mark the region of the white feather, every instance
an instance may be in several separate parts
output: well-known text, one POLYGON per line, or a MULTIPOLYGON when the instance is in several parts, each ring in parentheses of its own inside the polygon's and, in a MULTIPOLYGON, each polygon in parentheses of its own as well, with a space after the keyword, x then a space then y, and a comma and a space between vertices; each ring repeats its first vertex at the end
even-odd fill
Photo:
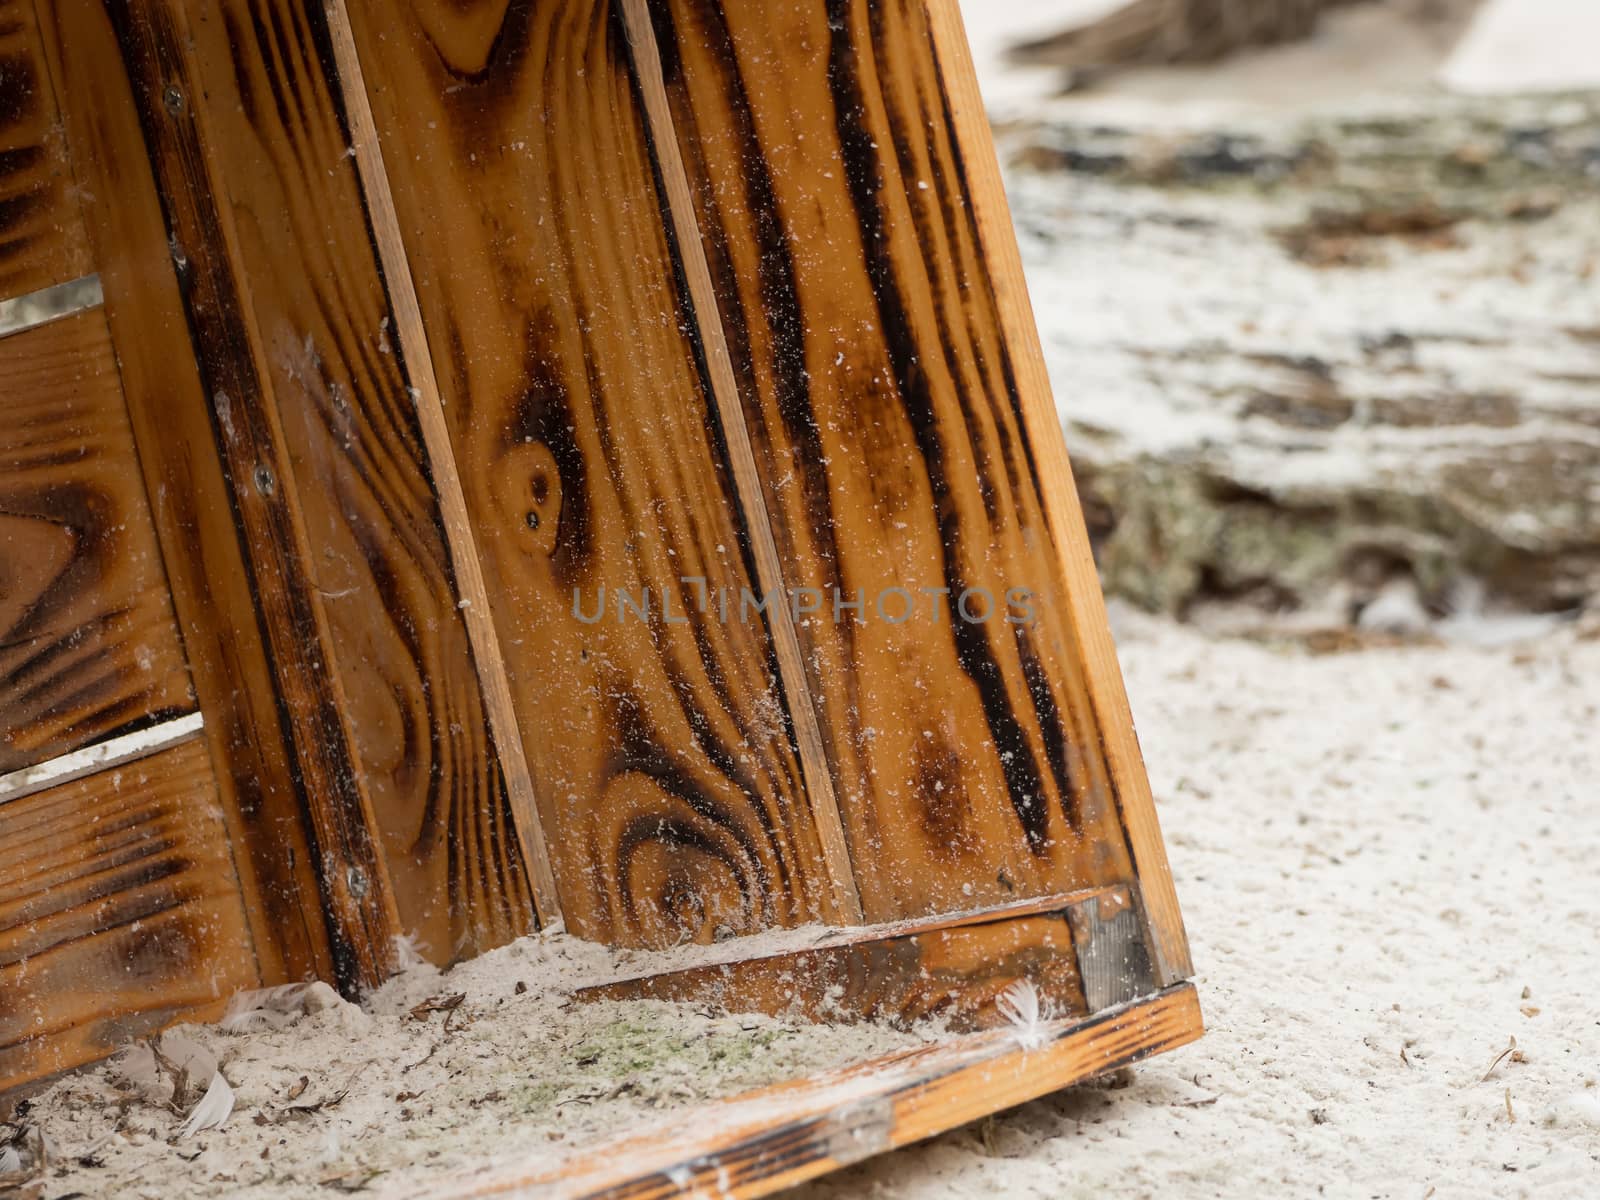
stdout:
POLYGON ((180 1126, 176 1136, 181 1139, 191 1136, 203 1130, 220 1127, 231 1114, 235 1101, 234 1091, 220 1072, 215 1072, 205 1093, 180 1126))
POLYGON ((1036 1050, 1045 1044, 1047 1036, 1041 1024, 1046 1015, 1042 1011, 1041 999, 1037 989, 1031 981, 1024 979, 1013 983, 997 998, 996 1007, 1012 1026, 1013 1035, 1024 1050, 1036 1050))
POLYGON ((161 1078, 153 1050, 149 1044, 141 1042, 127 1046, 111 1063, 111 1076, 128 1088, 141 1091, 153 1091, 161 1086, 161 1078))
POLYGON ((398 934, 393 937, 393 949, 397 973, 421 966, 426 965, 427 961, 422 952, 426 947, 415 934, 398 934))
POLYGON ((159 1049, 168 1062, 181 1071, 197 1086, 201 1080, 209 1079, 217 1070, 218 1062, 214 1053, 199 1041, 189 1036, 180 1029, 172 1029, 163 1033, 158 1040, 159 1049))
POLYGON ((221 1029, 226 1033, 239 1034, 282 1029, 292 1023, 306 1011, 304 1002, 311 985, 298 983, 239 992, 233 996, 220 1023, 221 1029))
POLYGON ((0 1148, 0 1175, 20 1173, 22 1169, 22 1161, 19 1153, 15 1147, 10 1145, 0 1148))

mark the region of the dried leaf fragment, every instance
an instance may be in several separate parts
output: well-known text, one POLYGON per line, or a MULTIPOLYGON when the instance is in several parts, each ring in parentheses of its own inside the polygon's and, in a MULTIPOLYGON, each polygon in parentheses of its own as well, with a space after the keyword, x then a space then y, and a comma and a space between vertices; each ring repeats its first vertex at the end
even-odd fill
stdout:
POLYGON ((417 1005, 411 1009, 409 1014, 411 1018, 420 1020, 432 1013, 439 1012, 449 1013, 460 1007, 467 995, 463 992, 451 995, 433 997, 417 1005))

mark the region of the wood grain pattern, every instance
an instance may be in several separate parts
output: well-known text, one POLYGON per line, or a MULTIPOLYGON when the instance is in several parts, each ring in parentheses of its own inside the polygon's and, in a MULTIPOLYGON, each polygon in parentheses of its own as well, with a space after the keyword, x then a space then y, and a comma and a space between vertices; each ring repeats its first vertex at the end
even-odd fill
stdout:
POLYGON ((225 376, 255 362, 225 262, 193 257, 187 247, 214 242, 220 213, 190 191, 157 192, 154 163, 169 183, 206 165, 186 97, 195 93, 172 9, 88 0, 54 0, 41 10, 48 60, 66 121, 71 158, 89 202, 85 206, 141 460, 212 754, 263 976, 268 983, 316 975, 354 985, 383 976, 394 903, 372 871, 382 866, 349 768, 329 759, 349 744, 330 696, 279 695, 276 681, 287 663, 320 681, 318 598, 307 595, 303 553, 292 552, 282 572, 275 561, 301 534, 267 484, 285 475, 278 432, 260 429, 259 386, 247 391, 225 376), (253 440, 223 439, 221 392, 234 428, 253 440), (239 530, 246 512, 255 541, 248 556, 239 530))
POLYGON ((63 150, 58 109, 42 49, 33 0, 0 0, 0 300, 21 296, 92 272, 87 238, 63 150))
POLYGON ((483 560, 568 927, 583 936, 651 946, 848 915, 847 882, 831 877, 764 615, 720 620, 701 595, 762 593, 714 405, 703 387, 691 317, 681 293, 620 25, 604 0, 482 6, 382 0, 350 6, 353 29, 483 560), (648 587, 650 618, 617 617, 619 589, 637 605, 648 587), (590 624, 574 612, 594 613, 603 593, 606 615, 590 624))
POLYGON ((0 408, 0 773, 37 763, 97 741, 192 711, 194 704, 103 311, 94 309, 0 339, 0 376, 6 392, 0 408))
MULTIPOLYGON (((660 134, 671 125, 659 59, 643 0, 622 0, 621 6, 642 106, 654 134, 653 150, 668 220, 676 241, 677 259, 695 316, 707 385, 725 441, 729 469, 740 508, 747 518, 747 530, 755 575, 765 593, 787 594, 785 576, 766 507, 765 494, 732 371, 725 337, 717 317, 713 287, 699 240, 689 182, 674 139, 660 134)), ((863 918, 829 764, 814 707, 809 701, 803 653, 796 628, 801 605, 779 605, 767 616, 775 657, 785 693, 797 700, 790 708, 804 777, 828 870, 839 896, 837 908, 844 919, 858 922, 863 918)))
POLYGON ((397 337, 411 372, 418 424, 429 455, 447 539, 453 552, 465 622, 476 656, 476 664, 516 827, 522 842, 530 888, 540 920, 547 926, 561 922, 562 914, 529 766, 516 720, 510 684, 462 484, 415 291, 348 16, 342 0, 330 0, 324 8, 352 138, 352 153, 366 191, 375 248, 391 289, 397 337))
POLYGON ((1039 484, 1038 431, 1025 416, 1012 345, 983 255, 964 163, 921 0, 651 0, 672 121, 656 135, 675 139, 689 175, 717 310, 768 491, 767 504, 792 581, 867 602, 863 620, 822 612, 802 626, 805 655, 868 919, 878 920, 1130 879, 1132 872, 1078 641, 1060 545, 1084 534, 1051 524, 1039 484))
POLYGON ((1140 909, 1146 921, 1158 979, 1170 985, 1195 973, 1185 929, 1088 539, 1026 287, 1020 254, 957 0, 928 0, 929 27, 954 139, 959 148, 981 251, 989 264, 996 312, 1012 358, 1022 418, 1035 451, 1034 465, 1046 517, 1065 570, 1065 592, 1075 637, 1070 649, 1084 672, 1128 850, 1139 878, 1140 909))
POLYGON ((145 145, 162 201, 185 302, 191 352, 198 361, 216 435, 214 445, 226 472, 233 519, 247 547, 246 561, 305 807, 315 834, 319 878, 341 983, 350 988, 377 986, 389 973, 399 917, 377 836, 369 781, 353 736, 344 682, 331 660, 334 644, 327 600, 317 578, 283 413, 273 404, 266 334, 254 321, 242 268, 238 223, 217 183, 216 148, 221 135, 208 127, 209 112, 195 58, 194 34, 183 10, 167 0, 130 0, 107 5, 124 69, 132 83, 145 145))
POLYGON ((1186 984, 1095 1018, 1046 1022, 1042 1046, 1024 1050, 1009 1030, 985 1031, 875 1059, 699 1108, 691 1122, 678 1121, 665 1131, 623 1137, 549 1167, 545 1149, 530 1158, 396 1193, 396 1200, 481 1200, 488 1197, 536 1195, 554 1200, 664 1200, 668 1197, 710 1195, 740 1200, 769 1195, 812 1178, 1193 1041, 1203 1030, 1194 988, 1186 984))
MULTIPOLYGON (((203 113, 219 207, 229 210, 234 241, 190 246, 192 257, 232 254, 243 306, 258 333, 263 404, 276 412, 288 475, 278 486, 295 494, 305 524, 306 582, 322 599, 328 630, 326 670, 340 683, 354 759, 359 765, 404 929, 441 963, 486 950, 530 930, 534 918, 527 878, 457 588, 456 562, 434 490, 433 457, 420 429, 407 350, 399 340, 379 263, 325 21, 291 0, 193 0, 185 4, 203 113)), ((187 177, 165 186, 195 186, 187 177)))
POLYGON ((817 1022, 879 1021, 907 1027, 932 1018, 957 1031, 997 1027, 1007 1021, 995 1004, 1006 989, 1021 981, 1032 983, 1053 1016, 1089 1014, 1079 974, 1072 931, 1064 912, 1024 915, 809 947, 804 950, 670 972, 581 989, 575 997, 584 1001, 649 999, 714 1004, 729 1011, 790 1015, 817 1022))
POLYGON ((0 1090, 93 1060, 173 1021, 203 1015, 238 989, 256 985, 259 975, 206 748, 197 740, 38 794, 0 804, 0 1090))

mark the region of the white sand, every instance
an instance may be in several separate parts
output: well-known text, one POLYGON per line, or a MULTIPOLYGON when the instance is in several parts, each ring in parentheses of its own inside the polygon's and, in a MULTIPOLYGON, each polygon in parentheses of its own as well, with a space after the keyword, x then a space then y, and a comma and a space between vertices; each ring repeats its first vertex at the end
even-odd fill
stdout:
POLYGON ((295 1200, 324 1188, 375 1192, 421 1186, 503 1159, 552 1164, 575 1148, 671 1121, 696 1104, 914 1045, 938 1031, 909 1034, 869 1025, 834 1029, 760 1016, 732 1016, 656 1002, 567 1004, 569 991, 583 983, 659 967, 650 954, 618 953, 558 935, 524 939, 443 974, 423 964, 392 980, 358 1008, 324 989, 328 1004, 281 1029, 231 1034, 217 1027, 184 1026, 163 1036, 160 1046, 180 1065, 192 1054, 205 1061, 202 1089, 215 1063, 234 1092, 234 1110, 222 1127, 180 1138, 171 1077, 156 1074, 142 1049, 55 1084, 13 1120, 30 1133, 18 1144, 30 1174, 39 1157, 36 1130, 43 1133, 49 1167, 28 1200, 49 1200, 74 1193, 131 1200, 194 1200, 217 1195, 295 1200), (431 999, 441 1005, 462 997, 451 1011, 417 1011, 431 999))
POLYGON ((810 1186, 803 1200, 864 1197, 1399 1197, 1600 1196, 1600 654, 1600 643, 1564 636, 1512 648, 1371 650, 1328 658, 1203 637, 1169 625, 1121 620, 1119 640, 1196 959, 1209 1033, 1201 1042, 1140 1066, 1107 1086, 1074 1089, 810 1186), (1486 1070, 1513 1036, 1523 1057, 1486 1070))

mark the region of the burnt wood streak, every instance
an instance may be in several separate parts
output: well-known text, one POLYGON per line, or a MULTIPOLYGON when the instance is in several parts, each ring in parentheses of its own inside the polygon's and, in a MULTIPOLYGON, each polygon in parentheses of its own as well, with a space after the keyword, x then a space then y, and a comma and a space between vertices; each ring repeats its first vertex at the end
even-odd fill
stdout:
POLYGON ((233 214, 214 189, 212 147, 185 14, 168 0, 53 0, 45 40, 69 117, 71 157, 88 178, 97 256, 135 428, 209 733, 230 785, 229 809, 258 878, 247 882, 260 944, 273 956, 267 975, 330 974, 348 989, 373 984, 387 976, 398 919, 359 757, 344 716, 348 706, 337 671, 330 669, 331 627, 312 567, 290 452, 262 367, 266 354, 243 295, 233 214))
POLYGON ((205 1016, 230 995, 259 981, 244 906, 204 744, 194 741, 21 799, 0 803, 0 1090, 104 1056, 176 1019, 205 1016))
MULTIPOLYGON (((244 304, 258 330, 263 402, 275 408, 290 476, 280 486, 295 491, 305 526, 307 584, 321 597, 327 617, 329 668, 342 685, 345 718, 382 844, 402 926, 439 962, 484 951, 532 928, 533 905, 483 699, 413 393, 413 384, 378 260, 322 14, 292 0, 187 0, 194 50, 212 170, 237 236, 231 246, 244 304)), ((196 257, 228 253, 221 239, 189 248, 196 257)))
POLYGON ((37 763, 88 744, 191 711, 194 705, 103 311, 93 309, 0 339, 0 373, 5 395, 0 407, 0 773, 37 763))
POLYGON ((486 575, 568 927, 580 935, 623 944, 662 945, 815 920, 853 918, 847 863, 831 864, 815 818, 765 616, 753 611, 740 621, 740 589, 763 595, 713 403, 703 387, 692 319, 681 292, 620 22, 602 0, 474 5, 386 0, 350 6, 349 14, 471 514, 482 543, 486 575), (649 588, 649 617, 618 616, 621 591, 636 605, 649 588), (728 620, 716 610, 719 594, 733 597, 728 620))
POLYGON ((42 48, 32 0, 0 0, 0 301, 33 292, 91 273, 88 242, 64 153, 58 109, 42 48))
POLYGON ((800 629, 867 919, 884 920, 1126 880, 1133 875, 1076 638, 1058 538, 1084 535, 1049 523, 1012 353, 982 252, 959 143, 921 0, 650 0, 671 115, 656 137, 676 139, 693 190, 701 245, 718 297, 713 319, 725 336, 791 583, 866 601, 864 620, 825 608, 800 629))
POLYGON ((1168 985, 1194 974, 1190 952, 1148 778, 1144 766, 1054 402, 996 156, 956 0, 929 0, 927 14, 940 83, 946 95, 952 136, 960 148, 975 228, 989 271, 999 322, 1011 352, 1022 418, 1034 452, 1034 471, 1053 538, 1062 560, 1075 640, 1071 650, 1084 672, 1128 850, 1139 879, 1139 906, 1158 981, 1168 985))

